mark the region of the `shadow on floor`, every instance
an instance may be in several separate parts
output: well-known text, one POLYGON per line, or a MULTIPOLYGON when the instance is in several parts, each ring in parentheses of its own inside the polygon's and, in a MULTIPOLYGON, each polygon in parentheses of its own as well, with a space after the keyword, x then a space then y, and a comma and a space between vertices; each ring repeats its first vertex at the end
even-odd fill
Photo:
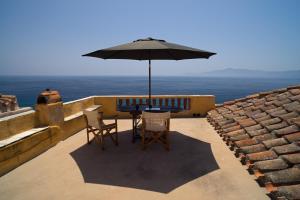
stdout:
POLYGON ((170 132, 170 139, 171 149, 168 153, 160 143, 150 145, 145 151, 141 150, 139 140, 134 144, 131 143, 131 131, 125 131, 119 134, 119 147, 114 146, 109 138, 105 138, 106 151, 102 151, 100 146, 94 142, 89 145, 86 144, 70 153, 80 169, 85 182, 88 183, 102 184, 148 190, 163 193, 167 193, 184 184, 213 171, 219 169, 219 167, 212 153, 210 144, 193 138, 177 132, 170 132))

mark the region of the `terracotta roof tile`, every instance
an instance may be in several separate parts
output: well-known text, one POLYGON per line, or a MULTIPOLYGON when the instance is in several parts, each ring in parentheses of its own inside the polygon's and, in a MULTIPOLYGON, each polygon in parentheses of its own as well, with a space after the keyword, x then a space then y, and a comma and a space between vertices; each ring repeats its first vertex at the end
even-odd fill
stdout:
POLYGON ((277 171, 265 173, 265 181, 267 182, 269 181, 275 185, 281 185, 296 184, 300 183, 300 169, 297 167, 293 167, 291 168, 285 169, 277 171))
POLYGON ((237 125, 233 126, 223 129, 223 132, 228 133, 226 132, 230 132, 241 129, 241 126, 240 125, 237 125))
POLYGON ((253 102, 253 104, 257 106, 258 105, 262 105, 267 101, 264 99, 255 99, 251 102, 253 102))
POLYGON ((253 139, 243 139, 245 140, 241 140, 234 143, 237 147, 240 147, 254 145, 259 143, 255 140, 253 139))
POLYGON ((276 199, 282 199, 280 200, 289 199, 300 199, 300 185, 291 185, 289 186, 282 186, 277 188, 277 191, 275 191, 271 192, 271 198, 276 199))
POLYGON ((241 129, 241 126, 239 125, 234 125, 236 126, 231 126, 227 128, 223 128, 222 126, 222 131, 225 133, 227 133, 241 129))
POLYGON ((290 93, 294 95, 299 95, 300 93, 300 89, 292 89, 288 91, 290 92, 290 93))
POLYGON ((227 124, 233 123, 235 121, 232 119, 225 119, 223 120, 222 120, 217 123, 219 126, 223 126, 227 124))
POLYGON ((241 126, 245 128, 246 127, 253 126, 251 125, 256 125, 256 123, 253 119, 249 118, 246 119, 238 120, 238 122, 241 126))
POLYGON ((285 100, 283 101, 290 100, 287 98, 293 95, 291 93, 287 91, 288 92, 285 92, 281 94, 277 95, 277 99, 280 101, 285 100))
POLYGON ((229 132, 224 134, 225 135, 228 137, 231 137, 245 134, 245 130, 241 129, 238 130, 229 132))
POLYGON ((260 97, 265 97, 273 93, 271 92, 273 91, 263 91, 265 92, 261 92, 259 93, 260 97))
POLYGON ((248 134, 242 134, 238 135, 230 137, 230 140, 233 141, 238 141, 246 139, 249 139, 250 138, 248 134))
POLYGON ((293 101, 300 100, 300 95, 296 95, 294 96, 288 98, 293 101))
POLYGON ((272 171, 285 169, 289 167, 289 166, 286 162, 279 158, 277 158, 277 159, 261 161, 254 163, 253 169, 255 170, 259 170, 261 172, 268 172, 272 171))
POLYGON ((237 122, 233 122, 231 123, 227 123, 229 124, 222 125, 222 129, 226 129, 234 126, 237 126, 239 124, 237 122))
POLYGON ((267 150, 263 144, 257 144, 255 145, 254 145, 242 147, 236 150, 238 154, 239 153, 242 153, 247 154, 254 153, 258 152, 265 151, 267 150))
POLYGON ((256 124, 258 125, 253 125, 245 128, 245 129, 247 132, 255 130, 259 130, 263 128, 260 124, 256 124))
POLYGON ((272 117, 276 117, 289 113, 285 110, 283 109, 278 111, 270 113, 268 114, 272 116, 272 117))
POLYGON ((287 88, 280 88, 275 90, 274 91, 274 92, 281 93, 288 91, 287 90, 287 88))
POLYGON ((296 154, 291 154, 283 155, 281 156, 283 160, 285 160, 287 163, 295 165, 293 164, 300 164, 300 153, 294 153, 296 154))
POLYGON ((300 117, 296 117, 298 118, 293 118, 289 120, 290 125, 291 124, 294 124, 298 126, 299 128, 300 126, 300 117))
POLYGON ((247 116, 236 116, 238 117, 234 117, 233 120, 238 121, 242 120, 247 118, 247 116))
POLYGON ((283 120, 285 120, 298 117, 300 115, 296 112, 291 112, 289 113, 278 116, 283 120))
POLYGON ((273 118, 271 119, 270 119, 259 122, 262 126, 266 126, 274 124, 276 124, 282 121, 280 118, 273 118))
POLYGON ((296 132, 298 133, 288 134, 290 135, 285 135, 284 138, 291 143, 292 142, 296 141, 300 141, 300 132, 296 132))
POLYGON ((255 94, 254 94, 246 96, 247 100, 248 99, 258 98, 259 97, 259 93, 255 94))
POLYGON ((240 106, 244 108, 249 107, 253 105, 253 103, 244 103, 240 106))
POLYGON ((273 93, 268 95, 264 98, 268 101, 270 101, 277 100, 276 95, 278 94, 275 93, 273 93))
POLYGON ((252 118, 252 115, 258 114, 263 112, 256 106, 251 106, 251 110, 246 111, 245 114, 247 116, 250 118, 252 118))
POLYGON ((273 139, 277 137, 272 134, 266 133, 268 134, 266 134, 255 136, 252 138, 254 139, 259 143, 263 141, 273 139))
POLYGON ((293 102, 286 104, 283 105, 284 109, 285 109, 290 112, 294 110, 296 110, 294 109, 300 106, 300 103, 297 101, 293 101, 293 102))
POLYGON ((297 144, 293 143, 291 144, 284 145, 280 146, 277 146, 272 148, 273 151, 277 153, 276 154, 280 155, 285 154, 296 153, 300 152, 300 148, 297 144))
POLYGON ((284 109, 280 107, 276 107, 276 105, 274 108, 264 111, 269 114, 272 113, 276 112, 281 111, 284 109))
POLYGON ((271 119, 271 116, 269 115, 265 115, 267 116, 264 116, 260 118, 256 118, 255 121, 259 123, 259 122, 264 121, 268 119, 271 119))
POLYGON ((222 117, 229 119, 239 116, 233 113, 227 113, 222 115, 224 116, 222 117))
POLYGON ((270 160, 278 158, 277 154, 273 151, 271 150, 267 150, 269 151, 265 151, 256 153, 248 154, 246 155, 246 159, 251 162, 254 162, 266 160, 270 160))
POLYGON ((264 112, 262 112, 260 113, 254 114, 249 117, 253 117, 251 118, 255 119, 267 116, 268 114, 264 112))
POLYGON ((272 104, 273 105, 267 106, 265 106, 261 108, 261 110, 266 111, 270 110, 271 109, 278 108, 276 106, 272 104))
POLYGON ((279 106, 281 106, 285 104, 291 103, 291 100, 287 99, 283 99, 285 100, 278 100, 274 102, 274 105, 279 106))
POLYGON ((271 131, 273 132, 272 133, 276 134, 277 136, 281 136, 297 132, 300 130, 298 127, 299 126, 293 125, 280 129, 271 131))
POLYGON ((253 130, 247 131, 247 135, 248 134, 252 137, 259 135, 265 134, 269 132, 265 129, 260 129, 258 130, 253 130))
POLYGON ((237 104, 237 102, 241 102, 246 101, 246 98, 239 98, 234 100, 237 104))
POLYGON ((288 144, 287 140, 283 138, 278 138, 274 139, 268 140, 262 142, 264 146, 268 149, 273 148, 271 147, 279 146, 283 145, 288 144))
POLYGON ((289 125, 285 122, 282 122, 280 123, 275 124, 267 126, 266 125, 266 129, 270 131, 277 130, 285 127, 289 125))

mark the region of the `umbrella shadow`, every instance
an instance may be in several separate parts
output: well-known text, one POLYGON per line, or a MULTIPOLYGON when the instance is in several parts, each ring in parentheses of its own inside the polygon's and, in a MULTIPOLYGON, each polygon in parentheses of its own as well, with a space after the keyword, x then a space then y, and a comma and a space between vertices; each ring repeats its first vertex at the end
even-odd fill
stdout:
POLYGON ((171 150, 166 152, 161 144, 156 144, 150 145, 144 152, 140 147, 139 140, 134 144, 131 143, 131 138, 130 131, 125 131, 119 134, 119 146, 115 147, 109 139, 105 141, 106 150, 102 151, 100 146, 95 143, 83 145, 74 151, 70 153, 80 169, 85 182, 87 183, 102 184, 140 189, 163 193, 167 193, 188 182, 205 175, 219 168, 212 152, 210 144, 174 131, 170 133, 170 138, 171 150))

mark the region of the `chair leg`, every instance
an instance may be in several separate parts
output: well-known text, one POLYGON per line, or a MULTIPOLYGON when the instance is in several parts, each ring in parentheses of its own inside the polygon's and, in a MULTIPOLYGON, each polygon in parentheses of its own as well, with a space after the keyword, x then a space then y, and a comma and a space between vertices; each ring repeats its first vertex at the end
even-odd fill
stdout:
POLYGON ((87 144, 90 144, 89 137, 89 130, 87 128, 87 144))
POLYGON ((101 131, 100 136, 101 140, 101 144, 102 150, 105 150, 104 143, 104 138, 103 131, 101 131))
POLYGON ((170 149, 170 145, 168 135, 168 133, 165 133, 164 137, 165 135, 165 147, 168 152, 170 149))
POLYGON ((92 140, 90 140, 90 134, 91 132, 95 135, 94 131, 89 128, 87 128, 87 144, 91 144, 92 140))
POLYGON ((118 131, 117 124, 115 129, 116 131, 115 135, 116 133, 116 146, 118 146, 119 145, 118 140, 118 131))

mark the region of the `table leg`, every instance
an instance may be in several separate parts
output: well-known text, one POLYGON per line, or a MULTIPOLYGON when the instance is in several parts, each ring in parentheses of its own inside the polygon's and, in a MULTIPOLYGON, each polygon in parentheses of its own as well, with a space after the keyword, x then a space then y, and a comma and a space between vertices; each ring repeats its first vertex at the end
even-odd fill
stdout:
POLYGON ((133 114, 132 116, 132 143, 136 142, 135 141, 135 118, 133 114))

